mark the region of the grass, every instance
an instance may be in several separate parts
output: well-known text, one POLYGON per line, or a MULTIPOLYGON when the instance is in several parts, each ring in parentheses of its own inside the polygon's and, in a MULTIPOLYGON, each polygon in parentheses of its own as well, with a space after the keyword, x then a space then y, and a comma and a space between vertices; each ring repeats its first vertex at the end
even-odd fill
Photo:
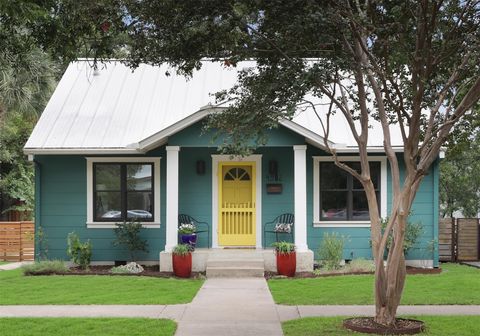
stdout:
MULTIPOLYGON (((426 332, 418 335, 429 335, 433 336, 440 335, 449 335, 464 336, 477 335, 480 322, 480 316, 409 316, 407 317, 420 320, 425 322, 427 328, 426 332)), ((347 317, 316 317, 312 318, 306 318, 288 321, 281 324, 285 335, 286 336, 294 335, 299 336, 336 335, 360 335, 364 333, 357 333, 347 330, 342 327, 342 321, 347 317)))
POLYGON ((10 263, 12 262, 6 261, 0 261, 0 265, 5 265, 10 263))
POLYGON ((162 319, 120 318, 1 318, 0 323, 3 335, 15 336, 26 335, 45 335, 68 336, 72 335, 79 336, 102 335, 102 336, 143 335, 147 336, 152 335, 160 335, 165 336, 170 335, 174 335, 176 328, 176 323, 170 320, 162 319))
POLYGON ((23 276, 21 269, 0 272, 0 288, 2 289, 0 297, 0 305, 73 304, 177 304, 190 302, 203 284, 203 280, 184 280, 163 278, 128 276, 71 275, 65 276, 23 276))
MULTIPOLYGON (((373 304, 373 275, 354 275, 350 276, 342 276, 300 279, 273 279, 268 282, 270 289, 276 303, 280 304, 295 305, 350 305, 373 304)), ((480 304, 480 269, 456 264, 442 264, 443 271, 439 274, 421 275, 407 275, 406 283, 401 303, 405 305, 448 304, 480 304)))

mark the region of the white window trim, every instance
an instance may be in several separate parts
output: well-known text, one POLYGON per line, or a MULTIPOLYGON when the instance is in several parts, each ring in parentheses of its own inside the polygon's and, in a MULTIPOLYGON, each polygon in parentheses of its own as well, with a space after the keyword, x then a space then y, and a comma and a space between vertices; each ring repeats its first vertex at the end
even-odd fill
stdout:
MULTIPOLYGON (((320 174, 319 170, 320 162, 332 162, 335 160, 330 156, 313 156, 313 227, 371 227, 371 221, 320 221, 320 214, 319 195, 320 189, 320 174)), ((387 157, 382 157, 370 156, 367 161, 380 162, 381 165, 380 170, 380 196, 381 198, 380 203, 380 214, 383 219, 387 216, 387 157)), ((360 162, 360 156, 341 156, 339 158, 341 162, 360 162)))
POLYGON ((262 246, 262 202, 261 204, 262 196, 262 154, 255 154, 243 157, 239 156, 223 155, 219 155, 213 154, 212 156, 212 248, 219 248, 218 241, 218 196, 218 164, 221 162, 255 162, 256 168, 256 201, 256 248, 261 250, 262 246))
POLYGON ((109 162, 122 163, 126 162, 131 163, 154 163, 154 222, 140 222, 144 228, 160 228, 160 157, 86 157, 87 164, 87 223, 86 221, 87 228, 116 228, 115 223, 99 222, 95 222, 93 219, 93 163, 104 162, 109 162))

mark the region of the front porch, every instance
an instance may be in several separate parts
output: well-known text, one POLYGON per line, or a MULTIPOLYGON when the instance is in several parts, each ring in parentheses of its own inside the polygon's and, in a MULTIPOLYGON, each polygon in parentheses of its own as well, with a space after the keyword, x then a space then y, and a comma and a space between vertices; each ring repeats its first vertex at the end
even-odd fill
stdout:
MULTIPOLYGON (((207 272, 207 277, 235 277, 258 276, 263 277, 265 271, 270 272, 277 272, 275 254, 273 248, 263 249, 243 249, 209 248, 197 248, 192 254, 192 271, 197 272, 207 272)), ((297 251, 296 255, 297 261, 296 272, 307 272, 313 270, 314 255, 310 249, 305 251, 297 251)), ((160 254, 160 272, 173 272, 171 252, 162 251, 160 254)))
POLYGON ((308 251, 307 240, 307 145, 293 145, 295 146, 264 147, 251 156, 239 157, 215 154, 216 149, 201 147, 166 146, 166 160, 165 245, 164 251, 169 252, 178 242, 178 214, 186 214, 209 224, 209 236, 200 236, 198 247, 220 248, 225 247, 236 247, 267 248, 271 246, 272 238, 263 232, 264 224, 283 213, 293 213, 295 217, 293 229, 294 242, 298 251, 308 251), (248 173, 247 179, 241 177, 236 185, 231 175, 226 175, 228 169, 239 166, 248 173), (267 187, 273 182, 284 188, 272 194, 267 187), (272 162, 277 166, 275 173, 270 172, 272 162), (242 222, 232 228, 232 219, 242 222), (199 164, 203 166, 203 172, 196 169, 199 164))

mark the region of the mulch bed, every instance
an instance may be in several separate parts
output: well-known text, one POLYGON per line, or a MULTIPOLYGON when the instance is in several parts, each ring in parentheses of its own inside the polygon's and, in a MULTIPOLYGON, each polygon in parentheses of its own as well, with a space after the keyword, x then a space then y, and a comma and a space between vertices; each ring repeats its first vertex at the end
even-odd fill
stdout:
POLYGON ((379 324, 375 322, 373 317, 358 317, 354 318, 350 318, 343 321, 343 326, 348 329, 358 332, 364 333, 384 335, 408 335, 417 334, 423 332, 425 328, 424 322, 418 320, 397 318, 393 326, 389 327, 379 324))
MULTIPOLYGON (((143 276, 163 278, 170 278, 175 277, 173 272, 159 272, 159 265, 155 266, 144 266, 144 271, 140 273, 136 274, 123 273, 119 274, 112 274, 110 271, 113 266, 90 266, 86 271, 78 267, 71 267, 68 272, 57 272, 53 273, 49 272, 41 273, 31 274, 32 276, 41 275, 66 275, 64 276, 73 275, 93 275, 116 276, 143 276)), ((192 275, 190 279, 195 279, 204 277, 204 273, 200 272, 192 272, 192 275)))
MULTIPOLYGON (((335 272, 325 273, 319 274, 315 274, 312 272, 297 272, 294 278, 308 278, 329 277, 335 276, 358 275, 372 275, 375 273, 373 272, 360 271, 356 272, 335 272)), ((411 275, 418 274, 440 274, 443 270, 440 268, 423 268, 407 267, 407 274, 411 275)), ((284 276, 280 276, 275 272, 265 272, 265 277, 267 280, 271 279, 284 278, 288 278, 284 276)))

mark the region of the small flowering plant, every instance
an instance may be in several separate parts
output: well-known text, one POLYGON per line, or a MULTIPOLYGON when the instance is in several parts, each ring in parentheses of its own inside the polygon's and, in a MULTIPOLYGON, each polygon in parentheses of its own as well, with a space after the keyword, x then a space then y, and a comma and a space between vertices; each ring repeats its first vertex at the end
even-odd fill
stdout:
POLYGON ((195 232, 196 230, 196 228, 194 224, 192 223, 185 223, 180 225, 178 230, 180 234, 191 234, 195 232))

